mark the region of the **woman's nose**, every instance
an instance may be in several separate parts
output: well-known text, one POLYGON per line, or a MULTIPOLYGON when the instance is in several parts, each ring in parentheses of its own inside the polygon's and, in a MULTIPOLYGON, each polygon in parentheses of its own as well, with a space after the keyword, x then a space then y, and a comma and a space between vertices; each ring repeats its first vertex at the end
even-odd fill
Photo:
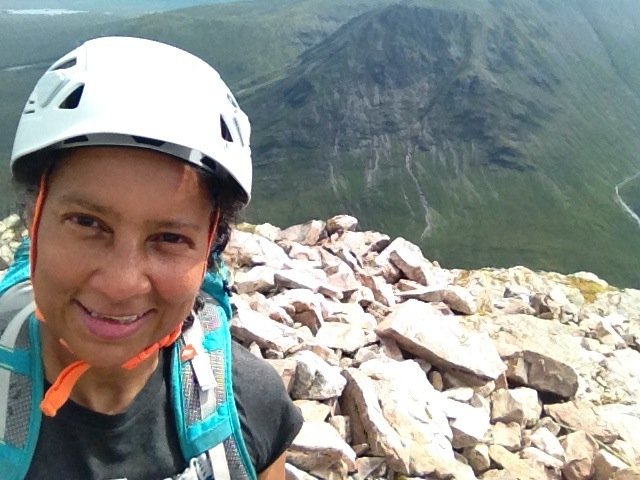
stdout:
POLYGON ((124 301, 134 297, 146 294, 151 290, 151 282, 148 269, 148 262, 143 248, 130 241, 126 242, 114 242, 114 243, 99 262, 99 266, 93 273, 90 280, 90 285, 112 301, 124 301))

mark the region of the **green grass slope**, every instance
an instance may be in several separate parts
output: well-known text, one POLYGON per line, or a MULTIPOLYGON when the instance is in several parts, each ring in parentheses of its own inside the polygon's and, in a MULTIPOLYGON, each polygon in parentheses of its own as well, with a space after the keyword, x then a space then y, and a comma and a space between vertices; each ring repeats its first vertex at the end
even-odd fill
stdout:
POLYGON ((591 270, 618 284, 640 286, 637 228, 614 200, 614 185, 637 169, 639 102, 612 65, 609 52, 580 11, 572 3, 522 5, 516 2, 501 2, 494 7, 475 11, 446 8, 396 6, 362 15, 301 56, 300 62, 285 78, 258 91, 245 100, 255 124, 257 179, 263 182, 252 205, 252 218, 271 218, 281 225, 343 211, 355 213, 366 226, 418 241, 429 256, 449 266, 471 267, 523 263, 533 267, 564 271, 591 270))

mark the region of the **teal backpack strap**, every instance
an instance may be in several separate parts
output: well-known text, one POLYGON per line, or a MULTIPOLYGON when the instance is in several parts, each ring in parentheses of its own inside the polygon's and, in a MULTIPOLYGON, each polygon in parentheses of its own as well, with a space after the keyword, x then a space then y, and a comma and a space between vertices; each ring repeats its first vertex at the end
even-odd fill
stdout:
POLYGON ((39 404, 43 394, 43 373, 40 359, 40 343, 38 329, 38 323, 33 314, 34 309, 31 284, 27 281, 3 289, 3 293, 0 299, 0 471, 3 479, 14 480, 21 480, 26 476, 35 450, 39 432, 41 419, 39 404))
POLYGON ((187 329, 173 347, 172 366, 172 395, 179 439, 184 457, 188 460, 208 451, 215 480, 223 480, 228 478, 253 480, 257 478, 244 441, 233 394, 231 367, 231 335, 225 309, 210 297, 205 297, 205 305, 196 317, 192 326, 187 329))
POLYGON ((243 437, 233 394, 231 362, 231 340, 226 309, 206 295, 204 307, 196 317, 192 326, 187 329, 173 347, 172 364, 172 396, 181 448, 184 456, 188 460, 207 451, 214 478, 218 480, 233 479, 256 480, 256 473, 249 457, 243 437))

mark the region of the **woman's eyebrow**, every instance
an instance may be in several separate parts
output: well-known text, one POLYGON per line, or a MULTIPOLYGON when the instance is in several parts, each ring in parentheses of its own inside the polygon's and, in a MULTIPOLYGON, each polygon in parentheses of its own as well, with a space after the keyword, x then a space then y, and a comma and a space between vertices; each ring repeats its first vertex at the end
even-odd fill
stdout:
POLYGON ((66 193, 58 197, 62 203, 74 205, 102 214, 116 214, 110 207, 98 204, 80 195, 73 193, 66 193))
POLYGON ((172 229, 179 230, 186 229, 195 231, 202 229, 202 225, 200 223, 178 220, 161 220, 157 221, 149 222, 158 228, 167 229, 174 230, 172 229))

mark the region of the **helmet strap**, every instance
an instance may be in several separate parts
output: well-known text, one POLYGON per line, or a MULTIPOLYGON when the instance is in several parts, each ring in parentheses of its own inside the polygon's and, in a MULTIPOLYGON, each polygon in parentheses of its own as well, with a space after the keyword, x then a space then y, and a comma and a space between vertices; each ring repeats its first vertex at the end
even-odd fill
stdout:
POLYGON ((60 407, 67 401, 71 394, 73 388, 81 376, 91 367, 86 361, 78 360, 67 366, 58 376, 53 384, 46 392, 43 399, 40 404, 40 408, 44 415, 51 417, 55 416, 60 407))
MULTIPOLYGON (((30 263, 30 276, 32 283, 35 276, 35 267, 37 256, 37 245, 39 224, 47 193, 48 170, 41 175, 39 183, 38 191, 34 207, 30 233, 30 250, 29 255, 31 260, 30 263)), ((44 318, 36 303, 35 312, 35 317, 40 321, 44 322, 44 318)))

